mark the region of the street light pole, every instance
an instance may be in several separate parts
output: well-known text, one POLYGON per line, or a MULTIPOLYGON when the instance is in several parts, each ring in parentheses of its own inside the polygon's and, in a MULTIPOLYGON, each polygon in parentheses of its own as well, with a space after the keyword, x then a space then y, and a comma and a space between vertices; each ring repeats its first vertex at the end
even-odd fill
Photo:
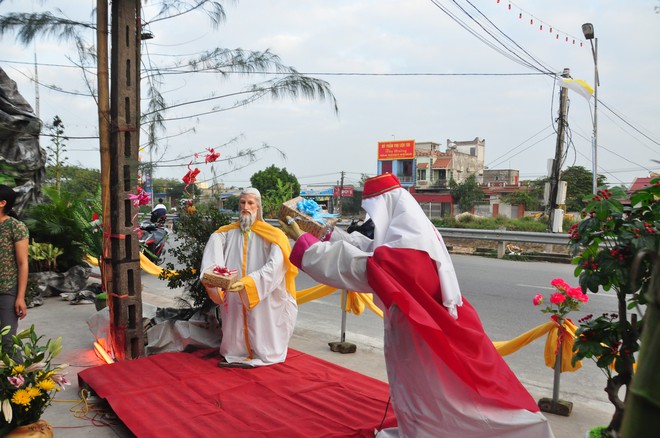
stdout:
POLYGON ((594 64, 594 103, 593 126, 592 156, 593 160, 592 190, 595 195, 597 191, 597 168, 598 170, 597 161, 597 118, 598 96, 599 77, 598 72, 598 38, 595 38, 594 28, 591 23, 586 23, 582 25, 582 30, 585 37, 590 42, 594 64))

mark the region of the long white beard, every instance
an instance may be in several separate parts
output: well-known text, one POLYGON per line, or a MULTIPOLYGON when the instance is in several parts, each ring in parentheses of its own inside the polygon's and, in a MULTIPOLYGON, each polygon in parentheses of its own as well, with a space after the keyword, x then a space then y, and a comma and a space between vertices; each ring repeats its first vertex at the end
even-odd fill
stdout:
POLYGON ((256 213, 249 212, 249 214, 241 214, 239 218, 239 224, 242 231, 245 231, 251 228, 251 227, 254 223, 256 219, 256 213))

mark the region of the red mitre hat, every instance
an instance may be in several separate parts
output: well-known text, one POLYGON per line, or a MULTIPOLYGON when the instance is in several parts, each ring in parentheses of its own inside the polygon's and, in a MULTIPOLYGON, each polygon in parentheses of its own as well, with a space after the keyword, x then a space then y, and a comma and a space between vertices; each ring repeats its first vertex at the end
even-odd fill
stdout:
POLYGON ((390 173, 386 173, 365 180, 362 199, 365 199, 377 196, 397 188, 401 188, 401 184, 396 176, 390 173))

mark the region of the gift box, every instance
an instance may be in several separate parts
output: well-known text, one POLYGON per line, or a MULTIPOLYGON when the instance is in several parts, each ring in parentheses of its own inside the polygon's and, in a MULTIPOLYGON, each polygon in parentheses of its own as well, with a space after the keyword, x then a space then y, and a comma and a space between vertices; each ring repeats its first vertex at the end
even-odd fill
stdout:
POLYGON ((309 200, 305 200, 301 197, 297 197, 283 203, 280 208, 278 218, 286 223, 286 216, 293 218, 301 229, 321 239, 330 232, 338 220, 335 216, 322 211, 319 206, 313 201, 309 200), (299 207, 302 202, 302 212, 299 207))
POLYGON ((222 289, 226 289, 237 280, 237 270, 230 270, 225 267, 220 267, 215 265, 210 268, 204 272, 203 278, 203 282, 209 285, 221 288, 222 289))

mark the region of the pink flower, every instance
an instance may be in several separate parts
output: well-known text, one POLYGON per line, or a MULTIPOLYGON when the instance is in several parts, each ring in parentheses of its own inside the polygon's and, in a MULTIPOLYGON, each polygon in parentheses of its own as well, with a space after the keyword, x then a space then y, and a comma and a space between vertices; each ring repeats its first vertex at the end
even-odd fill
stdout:
POLYGON ((556 278, 551 281, 551 285, 556 288, 560 290, 566 291, 566 290, 571 287, 562 279, 560 278, 556 278))
POLYGON ((137 186, 137 194, 129 194, 129 198, 133 203, 134 206, 137 207, 141 205, 148 205, 150 201, 151 197, 148 192, 147 192, 139 186, 137 186))
POLYGON ((11 385, 17 388, 21 387, 24 383, 25 381, 23 376, 21 375, 16 375, 18 376, 14 376, 8 377, 8 381, 9 381, 11 385))
POLYGON ((553 304, 558 305, 562 303, 566 300, 566 296, 564 294, 557 292, 558 293, 553 293, 550 297, 550 302, 553 304))
POLYGON ((66 374, 60 374, 54 373, 51 377, 52 380, 62 388, 66 387, 65 386, 65 385, 69 385, 71 384, 67 378, 66 379, 66 374))
POLYGON ((589 301, 589 298, 587 294, 582 293, 577 299, 582 302, 585 303, 589 301))
POLYGON ((534 306, 536 306, 540 305, 543 301, 543 296, 540 294, 538 294, 534 296, 533 301, 534 306))
POLYGON ((571 298, 575 299, 580 300, 580 297, 583 295, 582 290, 580 287, 569 287, 565 290, 567 295, 571 298))

